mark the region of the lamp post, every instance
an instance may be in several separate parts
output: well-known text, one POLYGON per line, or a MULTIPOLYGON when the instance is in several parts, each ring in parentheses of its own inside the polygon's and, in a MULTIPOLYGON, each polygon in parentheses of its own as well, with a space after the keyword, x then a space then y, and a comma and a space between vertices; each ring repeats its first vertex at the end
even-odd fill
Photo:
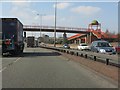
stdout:
POLYGON ((37 14, 40 18, 41 23, 40 24, 41 28, 40 26, 40 36, 41 38, 41 34, 42 24, 42 17, 46 15, 44 14, 37 14))
POLYGON ((55 19, 55 23, 54 34, 54 47, 56 47, 56 22, 57 10, 57 0, 55 3, 55 17, 54 21, 55 19))

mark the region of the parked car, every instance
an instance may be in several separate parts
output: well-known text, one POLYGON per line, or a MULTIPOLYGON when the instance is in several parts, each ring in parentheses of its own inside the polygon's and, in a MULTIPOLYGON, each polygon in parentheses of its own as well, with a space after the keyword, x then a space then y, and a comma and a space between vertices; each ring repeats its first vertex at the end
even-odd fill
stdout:
POLYGON ((99 53, 97 52, 101 53, 114 54, 116 54, 116 50, 112 47, 114 46, 111 46, 111 44, 109 42, 101 40, 97 40, 99 41, 93 41, 90 48, 91 50, 91 51, 95 52, 99 53))
POLYGON ((119 42, 118 46, 115 47, 116 52, 119 54, 120 54, 120 44, 119 42))
POLYGON ((63 48, 68 49, 70 48, 69 44, 65 44, 64 43, 63 48))
POLYGON ((77 48, 79 50, 90 50, 89 46, 85 43, 82 43, 78 45, 77 48))

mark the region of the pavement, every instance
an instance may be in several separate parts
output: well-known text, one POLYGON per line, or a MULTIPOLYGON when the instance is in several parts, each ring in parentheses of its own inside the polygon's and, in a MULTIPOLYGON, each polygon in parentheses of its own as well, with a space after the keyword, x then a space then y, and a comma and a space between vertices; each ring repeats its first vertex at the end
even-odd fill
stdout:
POLYGON ((102 76, 97 74, 86 68, 85 68, 81 65, 62 56, 63 55, 55 51, 41 48, 25 48, 23 55, 19 56, 11 57, 12 56, 4 57, 2 59, 2 68, 0 71, 1 73, 2 71, 2 87, 5 88, 117 88, 117 84, 113 83, 112 81, 108 80, 106 76, 102 76))

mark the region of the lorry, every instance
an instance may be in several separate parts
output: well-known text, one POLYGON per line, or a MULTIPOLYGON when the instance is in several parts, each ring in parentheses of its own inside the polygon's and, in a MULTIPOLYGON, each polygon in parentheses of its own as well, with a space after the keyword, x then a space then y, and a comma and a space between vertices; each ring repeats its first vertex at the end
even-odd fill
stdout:
POLYGON ((35 37, 34 36, 31 36, 27 37, 26 43, 27 41, 27 47, 35 47, 35 37))
POLYGON ((14 55, 23 53, 24 46, 23 33, 23 24, 16 18, 1 18, 2 24, 2 56, 4 53, 8 53, 14 55))
POLYGON ((39 47, 39 43, 38 40, 35 40, 35 47, 39 47))

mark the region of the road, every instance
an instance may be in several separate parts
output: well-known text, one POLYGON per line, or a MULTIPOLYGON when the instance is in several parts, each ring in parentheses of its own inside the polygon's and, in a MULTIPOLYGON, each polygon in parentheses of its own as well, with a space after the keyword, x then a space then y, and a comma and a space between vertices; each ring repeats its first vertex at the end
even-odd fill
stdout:
POLYGON ((2 71, 1 69, 2 75, 2 87, 5 88, 115 88, 118 86, 106 77, 98 74, 92 71, 73 61, 69 60, 61 55, 61 54, 55 51, 39 48, 26 48, 23 55, 22 56, 14 57, 10 57, 10 56, 2 58, 2 71))

